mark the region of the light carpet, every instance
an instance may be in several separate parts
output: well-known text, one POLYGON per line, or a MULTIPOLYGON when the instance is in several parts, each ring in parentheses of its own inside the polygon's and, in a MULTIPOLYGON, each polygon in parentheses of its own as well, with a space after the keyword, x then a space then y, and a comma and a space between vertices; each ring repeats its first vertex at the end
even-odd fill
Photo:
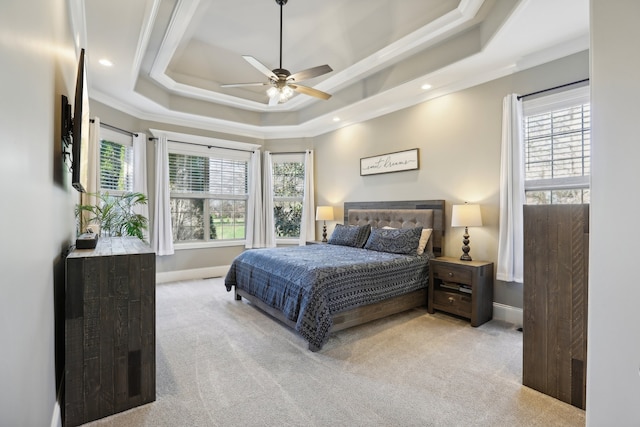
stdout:
POLYGON ((584 411, 528 388, 522 385, 522 335, 511 325, 495 320, 473 329, 466 321, 441 313, 429 315, 423 307, 333 334, 320 352, 309 352, 305 341, 293 331, 246 302, 235 301, 232 293, 226 292, 222 278, 157 285, 157 353, 157 401, 86 425, 94 427, 161 426, 567 426, 584 426, 584 411))

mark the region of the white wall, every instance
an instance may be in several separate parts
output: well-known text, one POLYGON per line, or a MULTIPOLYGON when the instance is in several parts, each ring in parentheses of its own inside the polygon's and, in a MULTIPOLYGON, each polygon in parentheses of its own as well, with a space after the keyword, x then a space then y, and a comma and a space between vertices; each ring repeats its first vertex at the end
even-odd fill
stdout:
POLYGON ((55 407, 56 394, 54 288, 60 289, 63 271, 62 250, 68 246, 74 234, 74 204, 78 194, 65 182, 66 174, 62 169, 59 138, 60 94, 72 94, 77 63, 68 20, 68 9, 65 0, 0 1, 0 4, 0 106, 0 192, 4 200, 0 215, 1 254, 0 259, 0 340, 2 349, 0 359, 0 426, 51 426, 55 407))
POLYGON ((640 158, 640 141, 638 137, 638 118, 640 114, 640 56, 638 52, 640 3, 635 0, 619 0, 615 2, 591 0, 591 19, 592 161, 589 302, 587 366, 587 426, 640 426, 640 322, 638 318, 640 299, 640 284, 633 266, 637 261, 636 239, 634 234, 640 208, 640 201, 636 194, 638 183, 638 162, 640 158))

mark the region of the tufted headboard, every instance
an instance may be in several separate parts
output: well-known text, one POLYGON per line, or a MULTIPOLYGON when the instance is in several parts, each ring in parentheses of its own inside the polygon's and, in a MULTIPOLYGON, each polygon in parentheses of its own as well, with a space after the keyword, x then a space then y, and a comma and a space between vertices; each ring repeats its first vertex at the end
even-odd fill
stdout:
POLYGON ((374 202, 345 202, 344 206, 345 224, 358 225, 371 224, 373 228, 388 226, 396 228, 407 228, 420 226, 434 229, 427 248, 437 256, 442 256, 443 252, 444 222, 444 200, 429 200, 425 201, 374 202))

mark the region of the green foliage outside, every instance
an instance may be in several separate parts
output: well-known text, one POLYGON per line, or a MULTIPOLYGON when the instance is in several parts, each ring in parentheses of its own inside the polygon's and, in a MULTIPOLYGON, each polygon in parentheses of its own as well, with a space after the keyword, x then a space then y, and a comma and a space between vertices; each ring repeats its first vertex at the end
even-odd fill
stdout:
POLYGON ((98 225, 100 229, 99 234, 110 236, 134 236, 144 240, 144 231, 148 229, 148 219, 144 216, 134 212, 134 208, 139 205, 144 205, 148 203, 147 197, 144 194, 135 192, 128 192, 121 195, 111 195, 107 192, 102 193, 88 193, 89 196, 95 198, 95 204, 82 204, 76 206, 76 214, 80 227, 81 232, 92 224, 98 225))

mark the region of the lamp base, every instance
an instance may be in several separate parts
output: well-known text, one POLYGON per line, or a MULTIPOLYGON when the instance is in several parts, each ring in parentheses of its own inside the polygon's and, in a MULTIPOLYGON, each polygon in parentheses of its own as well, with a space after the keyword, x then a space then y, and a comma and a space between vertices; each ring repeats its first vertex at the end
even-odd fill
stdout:
POLYGON ((327 243, 328 242, 327 238, 327 234, 326 221, 323 225, 323 232, 322 237, 323 235, 322 241, 323 243, 327 243))
POLYGON ((465 227, 465 232, 463 236, 463 244, 462 249, 463 253, 460 258, 460 260, 467 261, 472 261, 472 259, 470 255, 469 254, 470 248, 468 245, 470 241, 469 240, 468 227, 465 227))

